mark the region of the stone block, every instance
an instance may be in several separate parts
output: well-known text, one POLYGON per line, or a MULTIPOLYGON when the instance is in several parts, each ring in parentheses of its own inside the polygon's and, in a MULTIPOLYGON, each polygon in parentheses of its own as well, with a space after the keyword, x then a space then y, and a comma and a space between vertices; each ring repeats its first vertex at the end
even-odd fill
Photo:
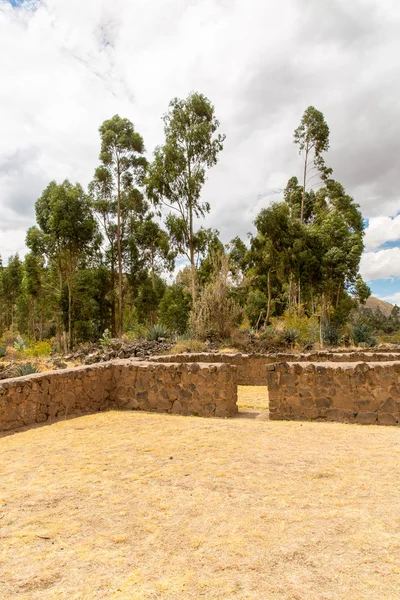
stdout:
POLYGON ((398 421, 395 415, 388 413, 378 413, 378 421, 380 424, 387 425, 396 425, 398 421))
POLYGON ((361 424, 375 424, 377 421, 377 414, 374 412, 360 412, 356 415, 355 420, 355 422, 361 424))
POLYGON ((399 403, 395 401, 391 396, 384 401, 380 407, 380 411, 383 413, 397 413, 399 410, 399 403))

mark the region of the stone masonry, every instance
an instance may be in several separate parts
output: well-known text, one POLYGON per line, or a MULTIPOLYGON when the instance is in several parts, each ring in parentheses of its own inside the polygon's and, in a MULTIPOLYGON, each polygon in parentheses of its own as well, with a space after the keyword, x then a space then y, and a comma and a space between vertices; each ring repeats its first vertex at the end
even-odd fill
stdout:
POLYGON ((268 367, 267 382, 269 392, 270 420, 295 420, 340 421, 351 423, 393 425, 400 424, 400 362, 352 363, 330 363, 318 364, 308 362, 275 364, 268 367))
POLYGON ((101 363, 95 365, 31 375, 0 382, 0 431, 5 431, 32 424, 45 422, 52 418, 115 409, 135 409, 189 415, 224 417, 233 416, 237 411, 237 387, 236 368, 227 364, 158 364, 142 362, 133 359, 101 363))
POLYGON ((363 362, 400 361, 400 353, 390 352, 372 352, 364 351, 342 352, 320 351, 316 352, 298 354, 290 353, 252 354, 230 353, 186 353, 153 357, 152 361, 167 363, 171 362, 182 363, 223 363, 237 366, 238 385, 259 386, 266 386, 267 365, 279 362, 363 362))

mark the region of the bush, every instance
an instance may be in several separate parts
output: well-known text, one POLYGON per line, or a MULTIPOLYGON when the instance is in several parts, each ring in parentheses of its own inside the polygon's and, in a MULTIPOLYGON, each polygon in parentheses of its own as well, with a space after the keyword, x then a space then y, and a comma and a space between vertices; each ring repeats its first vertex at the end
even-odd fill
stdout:
POLYGON ((161 338, 168 338, 170 337, 170 333, 167 328, 160 324, 155 324, 148 329, 147 336, 146 336, 148 341, 157 341, 161 338))
POLYGON ((191 298, 182 284, 175 283, 167 289, 159 305, 159 310, 160 322, 171 331, 175 331, 179 334, 183 334, 187 330, 190 312, 191 302, 191 298))
POLYGON ((300 333, 297 328, 291 327, 293 328, 288 328, 283 330, 283 336, 288 345, 294 346, 294 345, 300 338, 300 333))
POLYGON ((12 371, 12 377, 20 377, 40 372, 38 368, 34 365, 31 363, 24 363, 26 364, 21 364, 16 366, 12 371))
POLYGON ((283 328, 278 328, 274 326, 268 326, 259 337, 257 345, 258 349, 262 351, 281 350, 287 347, 286 330, 283 328))
POLYGON ((368 346, 372 347, 377 345, 377 339, 372 336, 369 328, 367 324, 362 322, 358 322, 353 326, 352 335, 352 339, 355 346, 359 346, 361 344, 365 344, 368 346))
POLYGON ((326 344, 330 346, 338 346, 339 342, 339 332, 338 328, 334 325, 330 324, 328 324, 324 327, 323 332, 323 339, 326 344))
POLYGON ((111 333, 109 329, 105 329, 99 341, 99 342, 103 349, 105 349, 109 347, 112 344, 112 340, 111 333))
POLYGON ((27 345, 23 339, 20 335, 18 335, 14 343, 14 349, 18 352, 23 352, 27 347, 27 345))
POLYGON ((296 312, 286 312, 281 319, 272 319, 273 325, 277 328, 282 328, 290 333, 285 336, 289 344, 293 344, 297 342, 302 345, 318 342, 319 336, 319 326, 318 319, 314 317, 309 317, 303 314, 299 314, 296 312))
POLYGON ((179 354, 187 352, 192 353, 197 353, 204 352, 208 349, 205 343, 199 340, 195 339, 182 339, 178 341, 170 351, 170 354, 179 354))
POLYGON ((212 259, 212 274, 211 281, 202 289, 191 314, 192 328, 201 339, 207 339, 207 333, 211 331, 215 332, 217 338, 222 339, 230 338, 233 330, 239 323, 242 313, 241 307, 232 295, 232 287, 230 281, 230 271, 229 256, 223 253, 221 253, 212 259))
POLYGON ((0 346, 0 358, 2 358, 6 356, 7 352, 7 347, 5 346, 0 346))
POLYGON ((148 331, 145 325, 137 323, 133 325, 132 325, 130 329, 124 333, 122 340, 130 342, 138 339, 145 338, 147 335, 148 331))
POLYGON ((38 357, 43 356, 49 356, 52 351, 52 346, 51 342, 47 341, 38 341, 24 351, 24 355, 28 358, 38 357))

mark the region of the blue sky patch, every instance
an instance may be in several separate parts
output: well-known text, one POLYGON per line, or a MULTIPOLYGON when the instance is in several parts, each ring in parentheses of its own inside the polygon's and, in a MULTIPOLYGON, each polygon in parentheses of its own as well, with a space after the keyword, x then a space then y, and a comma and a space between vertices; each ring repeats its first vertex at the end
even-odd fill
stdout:
MULTIPOLYGON (((390 297, 396 295, 394 294, 399 294, 400 286, 400 278, 398 277, 387 279, 379 279, 368 282, 368 284, 372 291, 372 295, 382 299, 388 298, 388 301, 394 304, 396 302, 390 299, 390 297)), ((400 299, 396 301, 400 306, 400 299)))

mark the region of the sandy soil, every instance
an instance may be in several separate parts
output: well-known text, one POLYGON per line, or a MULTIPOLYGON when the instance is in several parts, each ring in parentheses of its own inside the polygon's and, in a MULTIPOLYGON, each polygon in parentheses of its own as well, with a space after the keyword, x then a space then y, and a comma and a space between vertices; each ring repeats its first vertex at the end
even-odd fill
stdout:
MULTIPOLYGON (((187 599, 316 600, 400 599, 400 428, 328 423, 271 422, 247 419, 218 420, 129 412, 110 412, 67 420, 0 437, 0 598, 20 600, 76 599, 177 600, 187 599)), ((265 397, 261 388, 253 388, 255 400, 252 406, 250 390, 241 390, 241 405, 257 409, 265 397)))

